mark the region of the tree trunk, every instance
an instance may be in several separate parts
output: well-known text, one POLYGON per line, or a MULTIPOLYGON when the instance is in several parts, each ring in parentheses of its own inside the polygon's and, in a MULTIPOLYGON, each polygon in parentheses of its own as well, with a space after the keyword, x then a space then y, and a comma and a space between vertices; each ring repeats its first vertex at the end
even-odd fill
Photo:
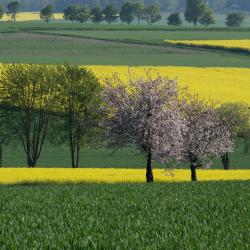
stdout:
POLYGON ((79 145, 75 145, 75 144, 72 140, 70 144, 71 160, 72 164, 72 168, 78 168, 79 166, 79 159, 80 147, 79 145))
POLYGON ((147 162, 146 175, 146 179, 147 183, 149 183, 153 182, 153 178, 152 165, 152 155, 150 151, 147 156, 147 162))
POLYGON ((228 170, 230 167, 230 163, 229 154, 228 153, 224 153, 226 154, 222 155, 222 161, 224 169, 224 170, 228 170))
POLYGON ((3 148, 1 143, 0 145, 0 168, 3 167, 3 161, 2 157, 3 153, 3 148))
POLYGON ((27 163, 29 168, 35 168, 36 166, 37 160, 35 159, 33 159, 29 156, 27 156, 27 163))
POLYGON ((191 163, 190 165, 191 175, 191 181, 197 181, 196 170, 196 164, 195 163, 191 163))

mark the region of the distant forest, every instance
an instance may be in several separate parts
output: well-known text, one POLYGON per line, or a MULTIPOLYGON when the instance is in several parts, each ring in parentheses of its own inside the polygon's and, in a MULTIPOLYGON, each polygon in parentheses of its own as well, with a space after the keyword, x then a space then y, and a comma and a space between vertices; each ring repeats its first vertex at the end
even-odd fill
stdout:
MULTIPOLYGON (((42 8, 48 4, 54 4, 56 12, 61 12, 68 5, 72 3, 74 4, 87 5, 91 7, 98 5, 102 7, 112 3, 119 7, 128 0, 19 0, 22 6, 22 11, 38 11, 42 8)), ((250 0, 204 0, 214 11, 219 12, 224 12, 232 10, 250 11, 250 0)), ((186 0, 137 0, 146 4, 144 5, 153 4, 159 4, 162 11, 181 11, 185 8, 186 0)), ((0 4, 1 4, 5 7, 10 0, 0 0, 0 4)), ((133 1, 136 2, 136 0, 133 1)))

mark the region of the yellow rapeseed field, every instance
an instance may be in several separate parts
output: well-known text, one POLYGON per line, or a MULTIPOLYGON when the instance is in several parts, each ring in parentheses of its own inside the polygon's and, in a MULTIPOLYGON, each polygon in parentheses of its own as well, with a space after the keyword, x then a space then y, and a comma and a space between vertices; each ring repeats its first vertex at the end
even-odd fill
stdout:
POLYGON ((169 44, 183 45, 194 46, 203 46, 216 48, 237 49, 237 48, 246 50, 250 51, 250 39, 244 39, 242 40, 165 40, 166 43, 169 44))
MULTIPOLYGON (((16 21, 32 21, 41 20, 40 17, 40 13, 38 12, 19 12, 16 17, 16 21)), ((61 13, 54 13, 54 18, 57 20, 63 19, 63 14, 61 13)), ((2 20, 5 21, 9 21, 11 20, 10 16, 6 15, 4 15, 2 20)))
MULTIPOLYGON (((245 102, 250 104, 250 69, 246 68, 206 67, 185 67, 167 66, 147 67, 141 66, 129 68, 126 66, 85 66, 94 72, 101 81, 106 77, 116 73, 123 79, 128 75, 128 70, 133 71, 135 76, 145 75, 146 71, 151 70, 154 74, 158 73, 163 76, 166 76, 170 78, 177 78, 181 86, 189 86, 190 92, 199 94, 202 97, 216 99, 219 103, 228 102, 245 102)), ((1 70, 4 66, 4 64, 0 64, 0 78, 1 76, 1 70)))
MULTIPOLYGON (((12 184, 30 182, 48 182, 63 183, 67 182, 78 183, 82 182, 95 183, 145 183, 145 169, 125 169, 103 168, 70 169, 56 168, 39 168, 35 169, 19 168, 4 168, 0 170, 0 184, 12 184)), ((198 181, 208 181, 231 180, 250 180, 250 170, 197 170, 198 181)), ((155 169, 154 172, 155 182, 181 182, 190 181, 190 170, 186 169, 171 170, 155 169)))
MULTIPOLYGON (((191 92, 196 93, 203 97, 210 98, 217 100, 220 102, 237 102, 242 101, 250 104, 250 69, 244 68, 237 68, 209 67, 205 68, 195 67, 166 67, 162 66, 154 67, 144 67, 141 66, 137 67, 133 67, 132 69, 135 73, 135 75, 143 75, 147 70, 151 69, 153 72, 158 73, 163 76, 167 76, 170 78, 177 78, 181 86, 185 85, 189 86, 191 92)), ((118 73, 122 77, 124 78, 128 72, 128 66, 86 66, 89 68, 101 79, 106 76, 110 75, 114 72, 118 73)))

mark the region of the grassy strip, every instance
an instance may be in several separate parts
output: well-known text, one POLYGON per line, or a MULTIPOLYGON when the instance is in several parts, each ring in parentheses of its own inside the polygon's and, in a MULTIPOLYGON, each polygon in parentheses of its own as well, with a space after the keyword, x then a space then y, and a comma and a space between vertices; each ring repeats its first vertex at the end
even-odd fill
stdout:
POLYGON ((248 249, 250 242, 249 236, 250 230, 249 216, 248 212, 250 208, 250 181, 246 182, 214 182, 192 184, 188 183, 170 184, 156 184, 152 185, 140 184, 106 185, 91 184, 71 185, 38 185, 0 186, 0 206, 1 210, 0 217, 1 224, 0 231, 0 244, 3 249, 154 249, 219 249, 248 249))
POLYGON ((24 31, 25 30, 103 30, 110 31, 114 30, 121 31, 191 31, 195 32, 202 31, 224 31, 233 32, 237 31, 248 32, 250 31, 250 27, 237 27, 233 28, 223 27, 196 27, 188 26, 176 27, 164 25, 136 25, 114 24, 83 24, 66 22, 62 21, 58 21, 49 23, 45 23, 40 21, 27 21, 12 23, 6 23, 0 21, 0 30, 16 30, 16 31, 20 30, 24 31))

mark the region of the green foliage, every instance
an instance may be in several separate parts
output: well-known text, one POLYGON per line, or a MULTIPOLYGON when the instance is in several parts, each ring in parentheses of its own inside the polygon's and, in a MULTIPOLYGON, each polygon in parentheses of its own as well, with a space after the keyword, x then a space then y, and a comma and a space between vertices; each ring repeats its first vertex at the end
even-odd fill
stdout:
POLYGON ((134 5, 134 14, 137 19, 138 23, 139 24, 140 24, 140 20, 143 18, 144 10, 144 3, 142 2, 135 2, 134 5))
POLYGON ((86 21, 89 19, 90 15, 90 11, 87 5, 83 5, 85 6, 80 7, 77 9, 76 20, 77 21, 81 23, 87 22, 86 21))
POLYGON ((45 7, 46 8, 41 9, 40 14, 40 18, 44 20, 45 22, 49 22, 52 18, 53 20, 54 6, 50 4, 45 7))
POLYGON ((135 18, 134 13, 134 4, 131 2, 126 2, 126 4, 125 2, 121 8, 120 15, 120 20, 123 22, 127 22, 125 23, 130 24, 134 19, 135 18))
POLYGON ((249 105, 246 103, 239 103, 235 102, 237 103, 223 103, 218 109, 221 118, 228 127, 234 137, 239 136, 244 133, 250 129, 250 114, 249 105))
POLYGON ((212 11, 211 10, 207 8, 204 14, 200 19, 199 21, 200 23, 201 24, 207 27, 208 26, 214 24, 215 24, 215 18, 212 11))
POLYGON ((100 6, 95 6, 91 11, 91 18, 92 22, 97 23, 101 23, 99 22, 103 21, 103 14, 102 10, 100 6))
MULTIPOLYGON (((114 3, 118 6, 122 6, 122 4, 126 1, 122 0, 65 0, 41 0, 37 1, 33 0, 19 0, 22 5, 23 11, 36 11, 40 10, 41 6, 44 6, 50 3, 56 6, 56 11, 61 12, 69 3, 82 4, 83 2, 88 5, 92 8, 94 5, 99 4, 101 8, 105 8, 107 4, 114 3)), ((247 0, 208 0, 209 6, 218 12, 224 12, 230 10, 238 9, 244 11, 250 11, 250 2, 247 0)), ((158 3, 161 7, 161 9, 165 12, 179 11, 185 8, 186 0, 136 0, 133 2, 144 2, 146 6, 147 4, 158 3)), ((2 5, 6 5, 10 0, 1 0, 2 5)))
POLYGON ((16 135, 22 144, 25 153, 27 157, 27 165, 30 167, 35 167, 38 159, 39 159, 48 130, 48 126, 50 115, 54 108, 54 105, 58 95, 56 90, 57 80, 52 68, 48 66, 36 65, 26 65, 10 64, 5 66, 0 79, 0 83, 2 87, 1 98, 2 103, 9 107, 13 107, 13 122, 11 122, 9 126, 13 126, 16 135))
POLYGON ((63 12, 64 14, 64 19, 67 20, 72 21, 70 22, 76 21, 77 13, 79 7, 76 5, 70 4, 72 5, 67 6, 64 10, 63 12))
POLYGON ((152 25, 152 24, 157 22, 161 20, 161 13, 159 5, 149 5, 144 8, 144 19, 146 20, 148 24, 152 25))
POLYGON ((244 22, 245 16, 243 13, 239 12, 232 12, 227 15, 226 20, 225 22, 228 27, 240 27, 243 22, 244 22))
POLYGON ((166 243, 168 249, 247 249, 250 243, 249 234, 249 223, 250 195, 249 191, 250 182, 219 182, 197 183, 193 186, 189 183, 148 185, 144 184, 122 184, 106 185, 90 184, 68 185, 35 185, 30 184, 13 186, 0 186, 0 193, 1 197, 0 202, 1 211, 0 216, 1 225, 0 230, 0 244, 3 249, 139 249, 166 249, 166 243))
POLYGON ((60 110, 63 114, 64 126, 56 130, 63 133, 64 142, 70 146, 72 165, 74 168, 79 166, 79 154, 81 147, 89 142, 89 140, 93 140, 96 128, 97 128, 100 117, 100 113, 99 113, 101 100, 100 96, 101 86, 95 75, 90 71, 84 68, 80 68, 77 66, 66 65, 59 68, 60 76, 60 93, 59 98, 60 106, 60 110))
POLYGON ((179 26, 182 24, 182 21, 180 17, 179 13, 173 13, 169 15, 167 19, 168 21, 168 25, 179 26))
POLYGON ((115 6, 111 4, 112 5, 108 5, 103 11, 104 16, 104 20, 108 23, 111 24, 111 23, 116 21, 119 15, 118 16, 118 11, 116 7, 115 6))
POLYGON ((206 11, 206 7, 207 8, 203 0, 187 0, 185 15, 185 18, 187 22, 192 22, 196 26, 199 20, 199 19, 203 17, 206 11))
POLYGON ((8 12, 7 10, 7 14, 11 16, 12 19, 15 23, 16 19, 16 14, 17 14, 21 4, 17 1, 12 1, 8 3, 7 8, 8 12))

